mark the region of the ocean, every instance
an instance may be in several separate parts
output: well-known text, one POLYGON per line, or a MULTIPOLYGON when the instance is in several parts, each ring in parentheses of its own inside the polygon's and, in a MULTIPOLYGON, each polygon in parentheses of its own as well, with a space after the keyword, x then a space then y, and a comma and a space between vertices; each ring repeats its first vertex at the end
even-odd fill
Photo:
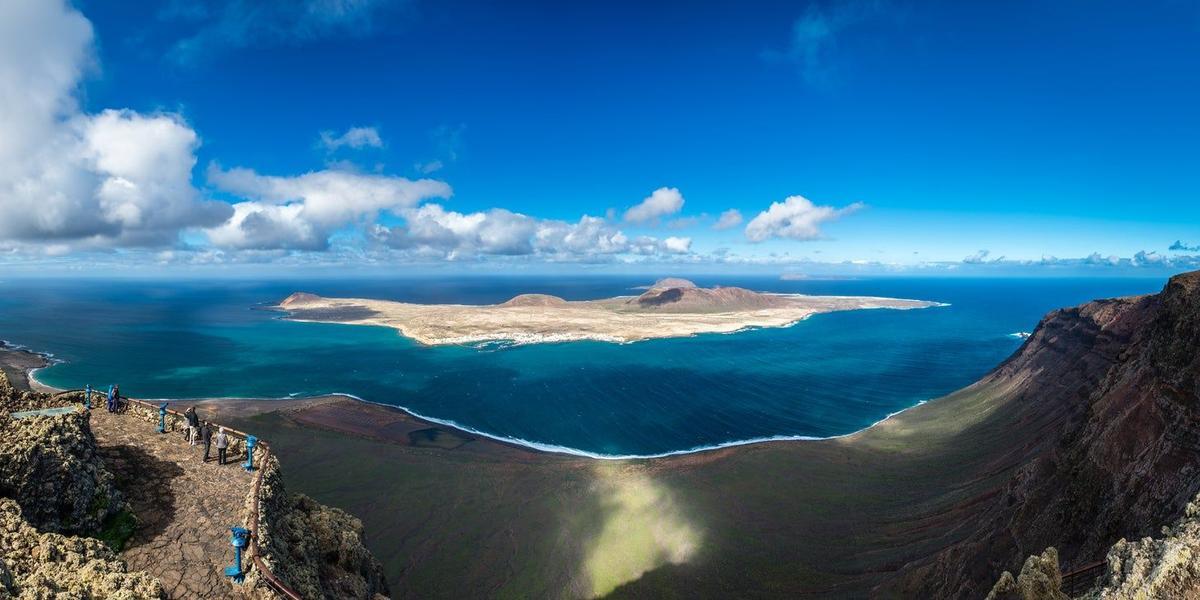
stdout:
POLYGON ((0 339, 53 356, 56 364, 37 373, 38 380, 63 389, 119 383, 124 394, 141 398, 253 397, 284 398, 340 392, 368 401, 402 407, 422 417, 538 448, 599 457, 663 455, 769 438, 821 438, 852 433, 900 411, 972 383, 1015 351, 1046 311, 1098 298, 1156 292, 1165 279, 1019 279, 893 278, 788 281, 762 277, 690 277, 701 285, 737 285, 761 291, 843 295, 872 295, 938 301, 950 306, 907 311, 865 310, 817 315, 791 327, 622 344, 579 342, 520 346, 424 347, 383 328, 287 321, 265 308, 295 291, 418 302, 478 304, 500 302, 520 293, 548 293, 574 300, 636 294, 649 278, 626 276, 553 277, 473 276, 376 279, 181 281, 15 279, 0 281, 0 339))

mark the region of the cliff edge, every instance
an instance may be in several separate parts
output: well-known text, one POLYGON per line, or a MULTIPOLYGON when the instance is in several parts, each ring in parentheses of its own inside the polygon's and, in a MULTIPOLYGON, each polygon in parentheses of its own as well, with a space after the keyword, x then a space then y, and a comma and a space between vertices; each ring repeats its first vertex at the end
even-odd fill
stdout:
POLYGON ((967 536, 929 559, 906 565, 888 590, 925 597, 982 596, 987 590, 976 585, 995 582, 1001 571, 1017 572, 1026 558, 1053 546, 1065 572, 1104 558, 1116 540, 1145 538, 1180 515, 1200 489, 1200 468, 1195 459, 1200 449, 1200 271, 1172 277, 1159 294, 1097 301, 1047 314, 1019 351, 985 379, 1015 382, 1010 404, 1030 430, 1013 436, 1014 443, 1033 449, 1031 459, 1024 462, 999 490, 983 499, 983 514, 967 536))

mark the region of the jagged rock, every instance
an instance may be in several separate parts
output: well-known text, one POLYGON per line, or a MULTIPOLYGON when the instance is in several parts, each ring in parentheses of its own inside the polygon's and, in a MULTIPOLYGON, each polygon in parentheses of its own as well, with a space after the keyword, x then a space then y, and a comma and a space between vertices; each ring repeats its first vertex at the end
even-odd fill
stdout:
POLYGON ((0 496, 14 499, 20 506, 26 519, 40 530, 64 533, 87 534, 100 529, 104 522, 123 508, 123 502, 113 483, 113 476, 104 466, 97 453, 96 443, 88 424, 89 416, 85 411, 62 415, 33 417, 17 420, 0 413, 0 496))
POLYGON ((1185 516, 1172 526, 1163 528, 1163 537, 1159 539, 1146 538, 1133 542, 1122 539, 1112 546, 1107 556, 1107 570, 1098 587, 1084 597, 1090 600, 1164 600, 1200 597, 1200 495, 1186 506, 1185 516))
POLYGON ((1014 578, 1010 572, 1005 570, 985 600, 1069 600, 1067 596, 1061 592, 1062 583, 1057 550, 1051 546, 1040 555, 1028 556, 1018 576, 1014 578))
POLYGON ((7 595, 21 600, 78 599, 82 600, 99 599, 130 600, 163 598, 165 593, 157 580, 142 572, 127 572, 126 567, 107 546, 95 539, 39 532, 21 517, 21 506, 10 499, 0 499, 0 597, 7 595))
POLYGON ((389 591, 380 564, 363 544, 363 526, 360 520, 338 509, 325 506, 302 494, 289 494, 285 489, 275 457, 271 456, 263 466, 260 529, 257 533, 264 560, 275 574, 305 598, 343 598, 374 599, 384 597, 389 591))

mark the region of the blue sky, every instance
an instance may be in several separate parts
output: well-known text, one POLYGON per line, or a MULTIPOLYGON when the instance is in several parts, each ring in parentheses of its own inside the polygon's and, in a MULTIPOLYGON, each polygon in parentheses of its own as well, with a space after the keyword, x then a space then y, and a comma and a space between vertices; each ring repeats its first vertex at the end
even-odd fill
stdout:
POLYGON ((0 127, 16 131, 0 154, 22 165, 0 169, 0 247, 8 250, 0 268, 256 268, 346 268, 389 271, 440 269, 654 269, 804 272, 1103 273, 1200 268, 1200 8, 1189 2, 1021 2, 599 3, 343 0, 122 3, 17 0, 5 7, 12 68, 0 69, 0 127))

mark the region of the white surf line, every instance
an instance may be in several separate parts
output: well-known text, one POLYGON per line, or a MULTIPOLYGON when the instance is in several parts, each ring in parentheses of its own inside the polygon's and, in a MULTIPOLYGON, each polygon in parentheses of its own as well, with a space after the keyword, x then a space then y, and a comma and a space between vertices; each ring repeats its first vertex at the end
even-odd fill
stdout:
MULTIPOLYGON (((687 455, 761 443, 797 441, 817 441, 837 439, 852 436, 870 429, 902 413, 925 404, 929 400, 921 400, 912 406, 893 412, 864 428, 843 434, 828 436, 779 435, 751 438, 658 453, 646 454, 607 454, 490 433, 451 420, 428 416, 404 406, 369 400, 346 392, 332 392, 300 396, 296 395, 268 398, 250 398, 243 396, 211 396, 200 398, 142 398, 147 402, 183 403, 210 400, 256 400, 277 401, 302 400, 333 396, 339 396, 374 405, 399 410, 417 419, 453 428, 457 430, 497 441, 548 453, 563 454, 598 460, 636 460, 653 459, 687 455)), ((58 389, 35 378, 36 372, 46 367, 29 370, 29 379, 48 389, 58 389)))

